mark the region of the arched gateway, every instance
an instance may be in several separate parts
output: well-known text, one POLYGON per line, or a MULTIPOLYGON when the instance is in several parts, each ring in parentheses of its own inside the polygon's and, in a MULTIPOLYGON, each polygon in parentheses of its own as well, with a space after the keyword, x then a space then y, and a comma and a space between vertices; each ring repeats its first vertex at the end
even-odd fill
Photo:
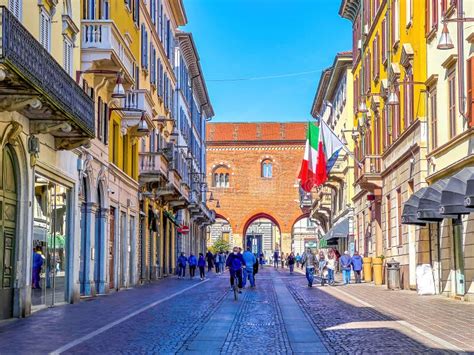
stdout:
MULTIPOLYGON (((292 234, 294 223, 299 219, 303 218, 305 214, 300 207, 300 196, 297 177, 304 151, 307 123, 296 122, 292 123, 267 122, 265 123, 211 123, 207 125, 207 182, 214 199, 219 200, 219 208, 215 207, 216 213, 229 223, 232 234, 230 239, 233 245, 253 248, 255 252, 262 251, 268 252, 278 247, 285 254, 294 248, 292 234), (224 184, 216 183, 215 172, 224 167, 228 178, 224 184)), ((210 233, 215 238, 217 233, 212 225, 210 233)))

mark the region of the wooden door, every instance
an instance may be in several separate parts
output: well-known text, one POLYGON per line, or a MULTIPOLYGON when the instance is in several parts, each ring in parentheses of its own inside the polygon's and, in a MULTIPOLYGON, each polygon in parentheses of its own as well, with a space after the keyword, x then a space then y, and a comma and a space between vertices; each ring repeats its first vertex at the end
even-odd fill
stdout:
POLYGON ((108 249, 109 253, 108 261, 109 267, 109 289, 113 289, 115 286, 115 208, 111 206, 110 210, 109 223, 110 228, 109 243, 108 249))
POLYGON ((12 151, 7 145, 3 150, 1 165, 0 188, 0 319, 11 318, 13 315, 13 292, 14 270, 16 231, 17 203, 17 181, 14 156, 12 151))

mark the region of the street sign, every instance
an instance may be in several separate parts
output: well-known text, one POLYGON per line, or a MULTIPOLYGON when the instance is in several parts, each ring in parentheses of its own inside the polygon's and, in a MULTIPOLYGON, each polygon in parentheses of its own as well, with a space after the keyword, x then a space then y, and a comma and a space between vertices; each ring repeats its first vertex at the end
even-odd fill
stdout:
POLYGON ((181 226, 178 230, 177 229, 178 233, 185 234, 189 233, 189 226, 181 226))

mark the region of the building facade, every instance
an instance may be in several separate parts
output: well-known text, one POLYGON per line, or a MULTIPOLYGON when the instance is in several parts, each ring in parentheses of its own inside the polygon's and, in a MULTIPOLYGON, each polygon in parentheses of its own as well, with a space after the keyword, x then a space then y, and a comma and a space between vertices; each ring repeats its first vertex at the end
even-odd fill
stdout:
POLYGON ((79 257, 81 222, 78 206, 80 202, 80 172, 77 168, 81 158, 81 147, 89 145, 95 134, 94 102, 74 80, 75 72, 79 67, 80 60, 78 31, 81 17, 79 4, 66 1, 60 3, 44 1, 2 1, 0 9, 1 22, 0 89, 1 100, 0 119, 1 154, 0 169, 0 319, 27 316, 32 308, 46 307, 65 302, 71 302, 79 298, 81 266, 79 257), (41 257, 45 266, 41 272, 34 261, 33 250, 41 257))
MULTIPOLYGON (((327 222, 328 232, 320 241, 319 246, 323 248, 334 247, 342 251, 349 250, 353 252, 355 248, 354 231, 354 172, 354 158, 344 151, 338 157, 337 161, 332 169, 328 182, 317 191, 312 207, 313 218, 317 214, 327 222), (339 233, 334 233, 337 229, 339 233)), ((352 52, 342 52, 337 54, 332 67, 323 72, 313 103, 311 113, 313 117, 323 119, 347 147, 349 151, 353 151, 354 147, 353 91, 352 52)))
MULTIPOLYGON (((256 240, 258 250, 270 252, 278 249, 286 254, 293 249, 292 227, 301 219, 309 217, 309 211, 303 212, 300 206, 300 198, 297 177, 303 155, 307 123, 283 123, 269 122, 267 123, 213 123, 207 125, 207 183, 214 199, 219 201, 220 207, 216 207, 216 216, 228 222, 231 226, 227 229, 231 232, 231 245, 246 247, 256 240), (269 241, 263 240, 263 236, 272 236, 269 241), (275 229, 269 232, 268 226, 275 229)), ((210 236, 216 233, 211 229, 210 236)), ((226 224, 220 223, 219 228, 226 224)))

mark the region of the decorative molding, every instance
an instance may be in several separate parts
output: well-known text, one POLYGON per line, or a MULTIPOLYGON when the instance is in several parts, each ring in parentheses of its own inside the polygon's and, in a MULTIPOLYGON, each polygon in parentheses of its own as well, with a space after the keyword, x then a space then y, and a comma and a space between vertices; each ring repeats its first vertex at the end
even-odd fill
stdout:
POLYGON ((456 64, 458 58, 457 54, 452 54, 442 63, 442 67, 446 69, 450 69, 452 67, 456 64))
POLYGON ((401 73, 399 63, 395 62, 392 62, 389 68, 389 80, 391 83, 395 83, 399 78, 401 73))
POLYGON ((414 55, 414 51, 410 43, 404 43, 402 47, 402 50, 400 63, 401 63, 403 67, 407 68, 412 66, 413 64, 414 55))

